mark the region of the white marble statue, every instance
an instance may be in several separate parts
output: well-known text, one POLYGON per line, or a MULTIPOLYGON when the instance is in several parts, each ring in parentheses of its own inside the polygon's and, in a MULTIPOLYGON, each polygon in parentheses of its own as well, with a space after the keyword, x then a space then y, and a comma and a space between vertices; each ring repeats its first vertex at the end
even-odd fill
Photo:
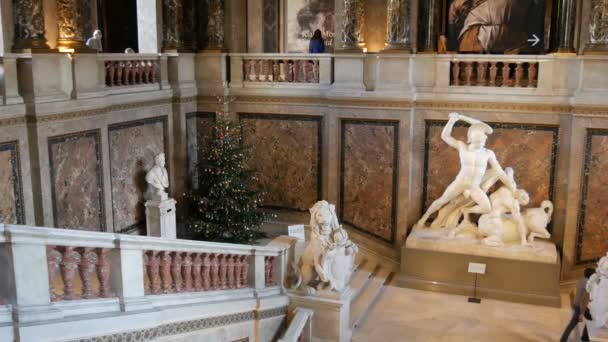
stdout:
POLYGON ((587 284, 586 288, 589 295, 589 303, 588 308, 592 318, 590 322, 595 328, 607 327, 608 323, 608 252, 607 255, 601 258, 597 264, 596 273, 591 276, 587 284))
POLYGON ((148 191, 152 194, 158 196, 162 200, 169 198, 165 190, 169 187, 168 175, 167 171, 165 167, 165 153, 160 153, 154 158, 155 164, 146 175, 145 179, 148 184, 148 191))
POLYGON ((308 294, 313 294, 318 290, 327 290, 341 292, 345 290, 348 285, 352 272, 355 258, 358 248, 348 237, 347 233, 338 222, 334 206, 326 201, 318 201, 310 210, 311 217, 310 222, 311 232, 310 241, 305 248, 299 263, 294 265, 298 279, 294 287, 302 289, 308 294))
POLYGON ((438 214, 431 224, 430 228, 445 228, 450 229, 447 237, 454 238, 464 234, 480 239, 481 243, 490 246, 501 246, 507 243, 531 244, 535 238, 550 238, 550 234, 546 229, 553 212, 553 204, 549 201, 543 201, 540 208, 530 208, 522 211, 522 207, 528 204, 530 200, 528 193, 522 189, 518 189, 512 168, 502 169, 493 151, 485 148, 487 134, 492 134, 492 128, 481 121, 456 113, 451 113, 441 136, 444 142, 458 150, 461 164, 461 168, 456 178, 447 188, 439 199, 435 200, 416 225, 416 228, 425 228, 426 222, 433 213, 438 214), (451 137, 453 126, 459 119, 470 124, 467 134, 467 144, 451 137), (470 214, 481 214, 477 223, 471 222, 470 214), (502 185, 488 195, 488 191, 500 181, 502 185))
POLYGON ((101 38, 102 40, 102 34, 100 30, 95 30, 92 37, 87 40, 86 43, 87 47, 88 47, 99 52, 103 52, 102 43, 101 38))

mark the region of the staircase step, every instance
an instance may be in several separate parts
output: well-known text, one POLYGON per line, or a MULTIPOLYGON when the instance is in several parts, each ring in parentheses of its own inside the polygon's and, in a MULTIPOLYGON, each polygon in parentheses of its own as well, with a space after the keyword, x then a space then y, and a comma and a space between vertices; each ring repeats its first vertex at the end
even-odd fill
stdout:
POLYGON ((353 302, 351 302, 351 326, 355 329, 362 324, 368 313, 371 309, 386 286, 387 283, 391 281, 394 276, 394 272, 389 268, 383 267, 373 274, 368 283, 360 294, 356 296, 353 302))
POLYGON ((369 260, 365 260, 367 261, 361 265, 353 275, 352 279, 350 284, 352 292, 351 302, 355 300, 367 286, 375 271, 377 273, 381 266, 369 260))

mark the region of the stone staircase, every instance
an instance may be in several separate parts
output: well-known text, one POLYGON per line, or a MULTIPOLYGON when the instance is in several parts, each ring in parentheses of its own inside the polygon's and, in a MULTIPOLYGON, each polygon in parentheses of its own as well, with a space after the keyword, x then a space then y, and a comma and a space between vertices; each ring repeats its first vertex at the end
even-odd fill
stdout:
POLYGON ((351 285, 353 293, 351 303, 350 323, 353 333, 362 324, 382 293, 395 277, 395 272, 392 266, 373 259, 367 258, 365 254, 361 252, 356 261, 356 267, 352 276, 351 285))

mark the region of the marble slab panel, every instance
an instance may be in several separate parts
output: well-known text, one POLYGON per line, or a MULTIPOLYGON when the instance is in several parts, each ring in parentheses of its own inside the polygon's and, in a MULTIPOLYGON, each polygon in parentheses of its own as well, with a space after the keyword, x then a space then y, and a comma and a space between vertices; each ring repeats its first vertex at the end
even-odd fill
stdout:
POLYGON ((247 163, 248 167, 258 172, 258 180, 257 187, 266 192, 264 207, 299 210, 307 210, 319 200, 321 195, 321 143, 322 117, 291 115, 240 114, 244 146, 250 147, 250 157, 247 163))
MULTIPOLYGON (((530 203, 528 207, 538 207, 543 200, 552 200, 553 194, 553 181, 555 176, 558 140, 558 127, 550 126, 523 124, 489 123, 494 129, 494 133, 488 137, 487 147, 494 151, 500 164, 503 168, 512 167, 518 187, 526 190, 530 196, 530 203)), ((433 200, 440 196, 459 171, 460 165, 458 154, 456 150, 448 146, 440 137, 445 121, 426 121, 425 159, 423 207, 427 208, 433 200)), ((467 125, 459 125, 453 129, 453 135, 456 139, 466 142, 467 125)))
POLYGON ((15 224, 25 224, 23 201, 23 197, 19 151, 18 146, 18 141, 0 142, 0 223, 15 224))
POLYGON ((135 228, 139 228, 145 221, 145 211, 143 194, 146 190, 145 174, 153 165, 155 156, 162 152, 166 152, 167 131, 166 118, 164 116, 111 125, 108 130, 109 140, 112 202, 114 231, 123 232, 135 228))
POLYGON ((97 231, 105 231, 105 218, 102 169, 102 162, 100 138, 100 129, 48 138, 48 144, 51 178, 54 223, 55 227, 97 231))
POLYGON ((608 130, 588 129, 585 150, 585 158, 581 204, 580 208, 576 252, 576 260, 578 264, 591 262, 606 254, 608 250, 608 199, 606 195, 608 189, 608 136, 608 130))
POLYGON ((364 232, 389 242, 393 241, 396 228, 396 201, 398 162, 398 122, 374 121, 342 120, 342 127, 341 194, 340 211, 341 221, 347 223, 364 232))
POLYGON ((186 121, 187 153, 188 163, 188 172, 189 186, 194 189, 198 188, 198 180, 199 174, 198 170, 204 165, 207 159, 208 148, 213 134, 212 125, 215 120, 215 113, 198 113, 188 113, 186 121))

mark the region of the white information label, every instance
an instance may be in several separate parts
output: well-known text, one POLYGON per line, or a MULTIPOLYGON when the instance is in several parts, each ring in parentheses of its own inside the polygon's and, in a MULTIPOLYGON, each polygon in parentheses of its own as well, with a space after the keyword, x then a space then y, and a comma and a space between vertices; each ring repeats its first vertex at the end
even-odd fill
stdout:
POLYGON ((468 268, 468 272, 471 273, 481 274, 485 274, 486 270, 486 264, 477 263, 469 262, 468 268))
POLYGON ((288 226, 288 236, 296 238, 300 240, 305 240, 305 229, 304 225, 290 225, 292 226, 288 226))

